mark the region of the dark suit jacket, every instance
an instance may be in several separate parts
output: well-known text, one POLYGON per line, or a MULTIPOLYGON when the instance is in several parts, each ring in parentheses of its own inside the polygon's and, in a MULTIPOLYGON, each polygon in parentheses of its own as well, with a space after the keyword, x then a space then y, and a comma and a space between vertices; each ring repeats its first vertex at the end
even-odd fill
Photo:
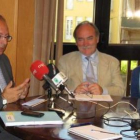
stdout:
MULTIPOLYGON (((13 87, 14 85, 13 76, 12 72, 12 68, 10 62, 8 58, 5 54, 1 54, 3 55, 0 55, 0 66, 5 79, 7 84, 11 81, 13 81, 13 87)), ((1 90, 0 93, 0 109, 3 107, 1 94, 1 90)))
POLYGON ((140 98, 140 66, 136 67, 132 72, 131 79, 131 97, 136 98, 140 98))
POLYGON ((0 139, 3 140, 21 140, 21 139, 13 135, 6 131, 0 126, 0 139))
MULTIPOLYGON (((13 87, 14 85, 13 76, 12 72, 12 68, 10 62, 8 58, 5 54, 1 54, 3 55, 0 55, 0 66, 5 79, 7 84, 11 81, 13 81, 13 87)), ((11 140, 22 140, 17 137, 11 134, 6 131, 0 126, 0 139, 6 140, 10 139, 11 140)), ((0 91, 0 109, 2 109, 3 105, 2 103, 1 90, 0 91)))

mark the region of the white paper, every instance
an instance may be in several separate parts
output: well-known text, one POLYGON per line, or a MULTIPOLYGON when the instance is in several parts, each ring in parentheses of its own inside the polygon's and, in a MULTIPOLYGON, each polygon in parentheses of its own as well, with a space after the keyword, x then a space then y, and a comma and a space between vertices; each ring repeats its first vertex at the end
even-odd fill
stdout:
POLYGON ((23 105, 30 106, 34 106, 32 105, 38 104, 45 101, 45 99, 40 99, 36 98, 36 99, 31 100, 22 104, 23 105))
POLYGON ((88 94, 84 93, 86 94, 77 94, 76 93, 75 98, 71 98, 69 95, 69 99, 71 100, 84 101, 105 101, 112 102, 113 101, 110 95, 94 95, 87 93, 88 94))

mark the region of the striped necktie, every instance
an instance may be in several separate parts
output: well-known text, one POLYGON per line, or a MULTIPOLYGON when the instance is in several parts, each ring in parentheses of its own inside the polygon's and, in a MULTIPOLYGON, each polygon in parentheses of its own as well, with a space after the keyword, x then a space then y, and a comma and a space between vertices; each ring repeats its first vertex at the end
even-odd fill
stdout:
POLYGON ((7 85, 4 77, 2 71, 0 67, 0 88, 2 92, 7 85))
POLYGON ((88 60, 88 64, 86 70, 86 80, 91 83, 95 83, 95 76, 94 71, 91 60, 91 57, 90 56, 85 58, 88 60))

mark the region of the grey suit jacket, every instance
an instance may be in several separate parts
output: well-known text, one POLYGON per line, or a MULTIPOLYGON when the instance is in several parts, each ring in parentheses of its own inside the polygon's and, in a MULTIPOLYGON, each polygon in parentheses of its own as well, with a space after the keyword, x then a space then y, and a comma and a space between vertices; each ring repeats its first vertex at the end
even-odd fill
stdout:
MULTIPOLYGON (((124 95, 125 87, 120 74, 120 70, 119 61, 115 58, 111 56, 104 53, 102 53, 98 51, 98 56, 99 62, 97 67, 98 81, 97 83, 102 87, 104 87, 109 91, 107 92, 111 95, 123 96, 124 95)), ((58 66, 59 70, 65 73, 68 78, 67 82, 66 83, 69 89, 74 90, 79 84, 83 82, 82 63, 82 57, 80 52, 79 51, 73 52, 62 56, 59 61, 58 66)))
MULTIPOLYGON (((1 54, 3 55, 0 55, 0 66, 5 79, 7 84, 11 81, 13 81, 13 87, 14 85, 12 70, 10 62, 8 58, 5 54, 1 54)), ((3 107, 1 94, 1 90, 0 93, 0 109, 3 107)))

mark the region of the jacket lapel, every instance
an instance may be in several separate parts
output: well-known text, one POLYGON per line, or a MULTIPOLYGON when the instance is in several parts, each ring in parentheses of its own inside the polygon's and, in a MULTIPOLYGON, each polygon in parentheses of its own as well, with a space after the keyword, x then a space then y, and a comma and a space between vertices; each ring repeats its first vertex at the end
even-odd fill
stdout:
POLYGON ((97 68, 98 80, 98 84, 101 85, 102 85, 102 82, 105 78, 106 73, 108 69, 108 62, 107 64, 104 58, 103 58, 100 52, 98 52, 99 63, 97 68))
POLYGON ((2 60, 1 56, 0 59, 0 66, 4 77, 7 84, 9 83, 10 79, 9 75, 8 74, 7 70, 5 66, 7 64, 4 64, 4 60, 2 60))
POLYGON ((77 75, 77 77, 81 83, 83 81, 83 77, 82 66, 82 59, 81 61, 82 57, 81 55, 78 51, 78 53, 77 57, 75 61, 75 66, 74 64, 77 75))

